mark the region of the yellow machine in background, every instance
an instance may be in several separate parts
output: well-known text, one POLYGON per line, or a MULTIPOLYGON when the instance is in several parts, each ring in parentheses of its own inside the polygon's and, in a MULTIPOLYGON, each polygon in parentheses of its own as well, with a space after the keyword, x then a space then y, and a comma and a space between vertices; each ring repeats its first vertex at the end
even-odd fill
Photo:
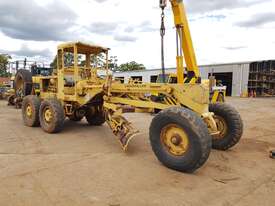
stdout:
POLYGON ((6 99, 6 95, 7 91, 11 88, 9 86, 11 85, 0 85, 0 100, 5 99, 6 99))
MULTIPOLYGON (((242 135, 243 127, 241 117, 234 108, 225 104, 209 104, 209 86, 201 83, 200 74, 196 61, 183 4, 181 0, 171 0, 175 21, 178 39, 179 54, 177 58, 178 84, 130 82, 124 85, 119 81, 114 81, 108 67, 108 57, 109 49, 104 47, 86 44, 81 42, 74 42, 59 45, 57 51, 57 73, 50 76, 38 77, 39 83, 33 86, 39 87, 39 94, 32 88, 32 95, 25 96, 22 106, 22 113, 24 124, 31 127, 40 126, 45 132, 54 133, 62 131, 66 117, 74 121, 79 121, 85 117, 88 123, 93 126, 99 126, 106 122, 117 138, 123 150, 127 149, 130 141, 138 132, 122 114, 133 112, 151 113, 154 109, 162 110, 151 122, 149 134, 152 149, 159 161, 169 168, 184 172, 193 172, 202 166, 207 160, 211 151, 211 146, 216 149, 225 150, 230 148, 237 144, 242 135), (188 76, 183 80, 183 53, 187 67, 188 76), (105 56, 104 65, 99 65, 96 61, 98 55, 105 56), (152 100, 151 95, 157 92, 163 97, 158 101, 152 100)), ((164 0, 160 5, 164 9, 166 5, 164 0)))
POLYGON ((5 90, 4 88, 2 96, 4 100, 5 99, 9 101, 7 102, 11 101, 13 104, 13 102, 12 98, 15 92, 14 91, 14 77, 11 77, 10 80, 9 84, 5 86, 5 90))
POLYGON ((210 102, 212 103, 221 102, 221 103, 225 102, 226 93, 227 87, 222 85, 223 84, 215 79, 215 78, 216 77, 211 75, 209 78, 210 97, 210 102))
POLYGON ((49 68, 37 67, 36 65, 32 65, 31 69, 29 70, 23 69, 19 69, 16 73, 11 79, 11 87, 12 89, 8 91, 7 95, 8 97, 8 105, 11 105, 16 107, 17 108, 21 108, 22 104, 23 98, 28 95, 33 94, 39 95, 40 91, 39 84, 41 75, 42 76, 51 74, 52 70, 53 69, 49 68))

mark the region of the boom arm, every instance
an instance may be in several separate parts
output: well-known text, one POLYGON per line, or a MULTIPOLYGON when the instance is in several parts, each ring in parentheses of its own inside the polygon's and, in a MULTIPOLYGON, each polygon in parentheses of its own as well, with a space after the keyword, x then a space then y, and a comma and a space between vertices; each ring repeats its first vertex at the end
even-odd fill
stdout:
MULTIPOLYGON (((195 83, 200 81, 200 72, 197 63, 194 49, 190 32, 187 18, 184 5, 182 0, 170 0, 170 4, 171 3, 174 16, 174 23, 176 28, 177 36, 177 73, 178 83, 195 83), (184 70, 184 58, 186 63, 187 71, 187 76, 185 79, 183 78, 184 70)), ((167 0, 160 0, 160 7, 164 9, 167 0)))

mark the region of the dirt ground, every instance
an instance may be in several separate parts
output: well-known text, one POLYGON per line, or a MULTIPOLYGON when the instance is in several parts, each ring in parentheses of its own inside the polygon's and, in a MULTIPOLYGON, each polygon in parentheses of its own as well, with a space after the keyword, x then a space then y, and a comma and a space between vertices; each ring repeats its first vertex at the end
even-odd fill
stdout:
POLYGON ((245 133, 239 145, 227 152, 212 151, 210 158, 203 168, 191 175, 180 173, 167 169, 159 163, 151 150, 148 137, 148 129, 152 116, 142 114, 132 114, 127 116, 141 132, 131 143, 127 153, 122 152, 118 143, 106 124, 101 127, 89 127, 84 120, 80 123, 66 122, 64 131, 56 135, 45 134, 40 128, 29 128, 22 125, 21 116, 21 111, 6 106, 6 102, 0 100, 0 206, 49 206, 53 205, 60 206, 84 206, 88 205, 103 206, 183 206, 220 205, 224 206, 237 205, 245 206, 258 205, 275 205, 275 160, 268 158, 268 152, 271 148, 275 148, 275 99, 245 99, 234 98, 227 100, 240 111, 245 125, 245 133))

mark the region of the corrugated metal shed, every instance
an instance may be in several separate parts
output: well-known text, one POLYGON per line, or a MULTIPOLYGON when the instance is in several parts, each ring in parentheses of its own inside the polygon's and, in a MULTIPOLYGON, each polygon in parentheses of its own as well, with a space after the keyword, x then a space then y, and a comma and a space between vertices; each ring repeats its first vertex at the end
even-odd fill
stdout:
MULTIPOLYGON (((230 88, 229 89, 230 93, 229 95, 235 96, 239 96, 242 94, 247 92, 248 88, 249 68, 250 62, 239 62, 237 63, 216 64, 210 65, 205 65, 199 66, 201 71, 201 75, 203 79, 208 79, 209 75, 212 73, 219 75, 217 74, 227 74, 231 76, 231 81, 230 85, 228 82, 230 88)), ((125 72, 114 73, 115 78, 116 77, 124 78, 124 82, 128 82, 129 78, 134 77, 142 77, 142 81, 147 82, 151 82, 152 77, 157 75, 161 73, 161 69, 155 69, 151 70, 126 72, 125 72)), ((173 68, 166 69, 167 74, 168 73, 175 73, 177 69, 173 68)))

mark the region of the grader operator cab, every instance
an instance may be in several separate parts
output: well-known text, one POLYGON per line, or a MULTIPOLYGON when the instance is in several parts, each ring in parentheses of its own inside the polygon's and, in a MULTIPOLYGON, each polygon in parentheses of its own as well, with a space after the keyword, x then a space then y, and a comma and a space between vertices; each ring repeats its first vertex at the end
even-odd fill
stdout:
MULTIPOLYGON (((201 84, 199 71, 196 63, 183 3, 179 0, 171 0, 178 37, 179 49, 177 58, 178 84, 130 82, 126 84, 113 80, 108 68, 108 48, 86 44, 79 42, 63 44, 58 47, 57 54, 57 74, 38 78, 40 94, 33 93, 23 98, 22 113, 24 124, 31 127, 40 126, 45 132, 52 133, 61 132, 66 117, 77 122, 84 117, 91 126, 99 126, 106 122, 109 126, 121 145, 123 150, 126 150, 130 141, 138 132, 122 114, 126 113, 135 112, 150 113, 155 109, 163 110, 153 118, 150 127, 149 136, 152 149, 160 162, 169 168, 184 172, 193 172, 202 166, 208 158, 212 148, 226 150, 234 146, 241 139, 243 126, 240 116, 234 108, 225 104, 209 104, 209 86, 201 84), (106 58, 104 65, 98 65, 94 57, 102 52, 106 58), (183 58, 182 53, 184 53, 187 66, 188 77, 183 80, 183 58), (149 95, 157 92, 163 96, 162 101, 154 102, 149 95), (104 78, 99 77, 100 71, 105 73, 104 78)), ((161 8, 166 8, 161 3, 161 8)))

